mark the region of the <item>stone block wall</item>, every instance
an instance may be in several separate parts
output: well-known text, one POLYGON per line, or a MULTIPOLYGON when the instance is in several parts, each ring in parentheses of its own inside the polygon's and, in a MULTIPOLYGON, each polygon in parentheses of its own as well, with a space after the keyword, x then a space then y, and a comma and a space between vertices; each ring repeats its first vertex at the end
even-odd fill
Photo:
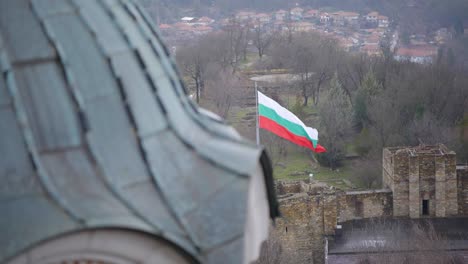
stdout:
POLYGON ((443 145, 408 148, 386 148, 383 152, 383 176, 384 189, 379 190, 351 191, 346 192, 329 187, 325 184, 313 181, 277 182, 277 191, 279 195, 280 209, 283 217, 278 220, 275 228, 284 250, 294 252, 295 257, 289 263, 325 263, 325 237, 333 236, 337 224, 352 220, 395 216, 417 218, 421 217, 423 210, 423 200, 429 200, 429 217, 443 217, 459 215, 468 215, 468 166, 456 166, 456 157, 454 152, 450 151, 443 145))
POLYGON ((392 194, 391 190, 376 190, 353 192, 345 192, 331 188, 323 184, 302 182, 293 182, 289 183, 277 184, 277 189, 282 188, 283 191, 290 190, 295 193, 287 193, 278 191, 279 195, 280 209, 282 216, 276 223, 276 233, 280 239, 283 249, 290 254, 292 251, 294 256, 290 263, 316 263, 320 264, 325 262, 325 236, 334 236, 338 222, 364 218, 383 217, 392 215, 392 194), (305 190, 305 192, 296 193, 298 189, 305 190))
POLYGON ((394 209, 393 214, 396 216, 405 216, 409 215, 409 158, 406 152, 401 150, 397 150, 393 156, 393 173, 392 177, 393 181, 393 201, 394 209))
POLYGON ((459 215, 468 216, 468 166, 466 165, 464 166, 457 166, 457 172, 458 190, 457 188, 458 196, 458 211, 459 215))
POLYGON ((454 152, 445 155, 445 163, 446 185, 446 216, 453 216, 458 215, 458 187, 457 176, 456 155, 454 152))
POLYGON ((357 219, 381 217, 391 217, 393 214, 393 206, 392 191, 389 189, 383 189, 381 190, 355 191, 338 194, 338 206, 339 210, 338 218, 338 222, 344 222, 357 219))
POLYGON ((443 144, 431 146, 403 147, 399 148, 386 148, 383 152, 383 179, 384 187, 392 190, 393 194, 393 216, 402 217, 408 216, 412 218, 419 218, 425 213, 429 216, 442 217, 458 215, 458 198, 456 171, 455 167, 456 161, 455 152, 448 150, 443 144), (423 204, 426 199, 428 207, 424 213, 423 204))
POLYGON ((294 256, 289 262, 293 264, 300 263, 324 263, 324 225, 325 221, 330 221, 329 217, 325 218, 323 207, 324 199, 319 195, 313 195, 311 196, 306 193, 301 193, 280 200, 280 209, 283 216, 278 219, 275 227, 277 235, 280 239, 282 247, 286 254, 294 256))

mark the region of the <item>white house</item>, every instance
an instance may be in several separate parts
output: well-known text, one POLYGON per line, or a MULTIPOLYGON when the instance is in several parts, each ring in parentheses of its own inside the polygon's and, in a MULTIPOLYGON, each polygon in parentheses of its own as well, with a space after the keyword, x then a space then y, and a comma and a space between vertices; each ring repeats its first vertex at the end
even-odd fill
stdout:
POLYGON ((389 20, 387 16, 379 15, 377 19, 378 19, 378 27, 383 28, 387 28, 389 25, 389 20))
POLYGON ((433 46, 424 46, 420 45, 422 46, 416 46, 402 47, 398 49, 394 57, 396 60, 401 61, 408 61, 421 64, 429 64, 433 62, 435 57, 437 56, 437 47, 433 46))

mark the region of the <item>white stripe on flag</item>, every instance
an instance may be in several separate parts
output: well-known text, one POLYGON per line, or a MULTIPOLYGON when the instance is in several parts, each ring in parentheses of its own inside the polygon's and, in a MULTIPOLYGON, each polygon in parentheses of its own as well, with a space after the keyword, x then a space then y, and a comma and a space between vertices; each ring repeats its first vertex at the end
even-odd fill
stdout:
POLYGON ((311 139, 318 140, 318 132, 315 128, 308 127, 295 115, 272 99, 268 97, 262 93, 258 91, 258 103, 263 105, 273 110, 281 117, 299 125, 303 126, 305 130, 311 139))

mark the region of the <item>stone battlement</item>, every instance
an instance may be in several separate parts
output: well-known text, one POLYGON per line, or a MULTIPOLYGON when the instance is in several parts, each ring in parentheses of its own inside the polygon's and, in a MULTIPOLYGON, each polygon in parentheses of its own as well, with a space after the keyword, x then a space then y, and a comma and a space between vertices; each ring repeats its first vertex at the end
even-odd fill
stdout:
POLYGON ((276 186, 279 197, 280 207, 283 217, 278 220, 276 228, 285 250, 292 250, 301 256, 301 263, 323 263, 325 255, 324 250, 325 237, 333 239, 337 226, 350 221, 357 221, 374 218, 439 218, 453 216, 468 216, 468 165, 456 165, 456 154, 443 145, 439 145, 408 147, 392 147, 383 149, 383 189, 356 191, 345 191, 331 187, 324 183, 309 180, 287 182, 277 181, 276 186))

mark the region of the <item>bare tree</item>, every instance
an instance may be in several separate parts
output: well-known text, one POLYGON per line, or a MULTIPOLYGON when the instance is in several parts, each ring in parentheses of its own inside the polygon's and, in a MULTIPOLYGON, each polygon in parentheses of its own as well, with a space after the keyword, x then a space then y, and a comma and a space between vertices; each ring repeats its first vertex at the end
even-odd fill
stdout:
POLYGON ((353 181, 358 183, 367 189, 370 189, 374 187, 378 188, 381 181, 382 173, 382 166, 379 160, 369 158, 365 158, 358 161, 353 164, 353 170, 350 177, 353 181))
POLYGON ((262 59, 263 55, 265 54, 266 50, 270 45, 273 38, 273 34, 269 32, 268 31, 265 27, 265 26, 258 23, 255 23, 253 27, 253 31, 252 40, 253 44, 256 48, 258 53, 259 58, 262 59))
POLYGON ((225 119, 228 118, 228 115, 233 104, 238 97, 240 97, 239 91, 240 83, 239 78, 230 71, 226 70, 224 71, 218 71, 213 79, 207 80, 206 85, 206 97, 208 102, 206 107, 225 119))
POLYGON ((298 75, 299 79, 297 85, 304 99, 304 106, 308 105, 309 97, 312 97, 314 104, 317 105, 319 101, 321 89, 331 78, 336 70, 336 64, 338 64, 339 50, 336 45, 335 41, 327 38, 323 38, 316 34, 304 34, 303 33, 295 35, 293 42, 286 47, 290 49, 287 65, 298 75))
POLYGON ((189 77, 193 81, 195 88, 196 102, 199 103, 204 89, 205 83, 205 75, 207 67, 211 60, 209 51, 207 45, 206 47, 202 41, 198 41, 194 43, 194 44, 180 48, 176 54, 178 63, 184 75, 189 77))
POLYGON ((288 142, 284 139, 283 139, 272 133, 267 131, 261 131, 261 135, 260 133, 262 145, 264 145, 268 152, 272 161, 272 163, 274 166, 278 165, 280 161, 284 160, 284 159, 287 155, 288 154, 287 149, 288 142))
POLYGON ((227 26, 223 27, 223 30, 227 36, 227 43, 226 41, 228 57, 230 58, 230 65, 235 72, 241 59, 246 59, 247 54, 248 38, 249 28, 245 25, 238 22, 235 17, 231 17, 227 26))
POLYGON ((315 47, 310 36, 303 35, 298 37, 297 37, 292 45, 292 52, 291 63, 294 71, 299 77, 296 84, 299 89, 304 100, 303 104, 306 106, 308 105, 308 101, 310 94, 313 89, 314 85, 313 76, 314 75, 313 68, 316 61, 316 55, 314 51, 315 47))

